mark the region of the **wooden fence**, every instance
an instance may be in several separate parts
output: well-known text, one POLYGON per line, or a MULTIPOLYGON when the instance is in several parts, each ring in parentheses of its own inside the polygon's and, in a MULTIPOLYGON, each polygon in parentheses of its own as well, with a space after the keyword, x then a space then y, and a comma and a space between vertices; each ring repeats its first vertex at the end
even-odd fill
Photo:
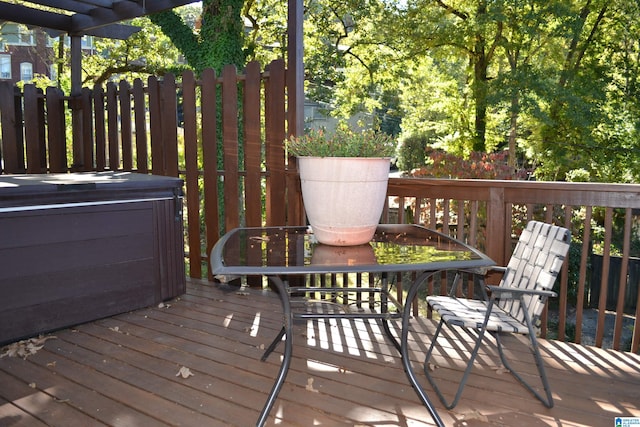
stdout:
MULTIPOLYGON (((295 162, 287 157, 282 143, 287 134, 286 86, 284 62, 278 59, 261 72, 257 63, 251 63, 240 73, 230 65, 218 76, 208 69, 198 78, 188 71, 177 80, 171 75, 150 78, 145 86, 142 81, 109 83, 106 88, 85 88, 79 98, 69 99, 52 87, 43 92, 28 84, 22 92, 5 83, 0 83, 1 173, 39 173, 117 170, 183 177, 185 184, 185 233, 190 277, 207 275, 207 254, 224 231, 240 225, 298 225, 304 221, 295 162)), ((558 339, 584 342, 588 304, 593 299, 588 284, 594 280, 589 260, 595 245, 602 255, 597 316, 593 345, 627 349, 629 317, 624 314, 628 289, 638 288, 637 275, 628 274, 632 242, 637 240, 640 206, 640 185, 542 182, 390 178, 384 222, 413 222, 440 229, 480 248, 500 264, 506 261, 523 224, 531 217, 571 228, 575 240, 572 256, 557 285, 560 296, 544 325, 557 332, 558 339), (621 259, 615 302, 608 301, 612 249, 617 240, 621 259), (575 329, 569 336, 566 332, 575 321, 575 329), (607 322, 609 316, 615 319, 612 327, 607 322), (605 311, 613 304, 615 312, 605 311)), ((640 330, 633 319, 631 351, 640 349, 640 330)), ((640 300, 634 304, 637 320, 640 300)))
POLYGON ((162 80, 152 76, 145 85, 138 79, 131 85, 125 81, 107 83, 106 87, 83 88, 81 97, 72 99, 64 96, 59 89, 51 87, 44 93, 32 85, 25 85, 23 93, 7 83, 0 83, 0 102, 2 137, 0 156, 1 174, 56 173, 115 170, 181 177, 185 180, 186 237, 190 277, 201 277, 207 261, 206 255, 224 231, 243 224, 248 226, 298 224, 303 220, 295 163, 286 158, 283 142, 286 137, 286 99, 284 62, 276 59, 262 72, 257 62, 251 62, 241 74, 232 66, 226 66, 219 77, 210 69, 203 72, 199 79, 190 71, 184 71, 178 84, 174 75, 165 75, 162 80), (239 134, 244 142, 241 148, 239 134))

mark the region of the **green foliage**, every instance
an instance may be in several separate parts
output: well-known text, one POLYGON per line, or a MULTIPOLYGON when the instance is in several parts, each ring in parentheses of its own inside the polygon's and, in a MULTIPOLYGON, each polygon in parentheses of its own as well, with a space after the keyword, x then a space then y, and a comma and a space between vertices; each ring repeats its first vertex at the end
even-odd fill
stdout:
POLYGON ((198 73, 207 68, 212 68, 219 73, 225 65, 232 64, 243 67, 245 63, 245 53, 243 49, 244 37, 244 24, 241 18, 241 12, 244 4, 243 0, 203 0, 202 5, 202 11, 199 29, 193 27, 194 23, 193 12, 189 13, 186 20, 175 10, 166 11, 151 16, 151 20, 161 28, 163 33, 170 37, 173 43, 184 56, 190 66, 198 73))
POLYGON ((589 171, 586 170, 582 168, 578 169, 574 169, 566 173, 566 181, 571 182, 588 182, 591 180, 589 171))
POLYGON ((448 153, 443 150, 436 149, 426 150, 429 158, 427 166, 414 170, 411 175, 417 177, 455 178, 466 179, 525 179, 527 175, 525 170, 516 170, 507 163, 508 152, 504 151, 491 153, 472 152, 468 159, 448 153))
MULTIPOLYGON (((568 256, 569 269, 568 267, 569 276, 567 283, 567 302, 574 306, 582 305, 583 301, 578 302, 577 300, 579 283, 579 277, 582 252, 582 241, 574 236, 570 245, 568 256)), ((556 292, 560 290, 560 281, 557 280, 554 287, 556 292)), ((586 263, 590 263, 588 259, 586 263)))
POLYGON ((426 159, 426 153, 427 147, 430 143, 430 138, 425 134, 421 134, 419 135, 414 135, 403 138, 398 149, 398 166, 401 171, 408 171, 424 166, 426 159))
MULTIPOLYGON (((526 161, 538 180, 582 180, 612 182, 638 182, 640 178, 640 44, 640 3, 620 0, 559 0, 487 1, 458 0, 454 2, 365 0, 319 0, 305 4, 305 95, 327 106, 337 118, 348 118, 364 112, 374 126, 394 136, 433 135, 433 146, 467 159, 473 151, 489 152, 509 149, 509 164, 514 168, 517 160, 526 161)), ((114 52, 94 64, 94 58, 85 58, 84 67, 88 83, 180 71, 180 54, 196 72, 210 66, 219 71, 224 64, 235 64, 241 69, 247 59, 258 59, 263 65, 287 53, 287 3, 279 1, 204 0, 201 6, 188 6, 150 17, 164 29, 162 33, 146 19, 133 22, 144 30, 125 42, 99 44, 100 53, 114 52), (244 29, 243 18, 252 25, 250 29, 244 29)))
POLYGON ((48 87, 54 86, 53 82, 47 76, 39 74, 34 74, 33 78, 30 82, 21 81, 17 81, 16 86, 22 91, 26 83, 33 84, 44 93, 48 87))
POLYGON ((144 80, 150 75, 156 75, 161 76, 170 72, 178 75, 185 66, 180 64, 179 58, 180 54, 171 41, 161 30, 158 26, 151 23, 147 17, 132 19, 131 24, 141 27, 140 31, 134 34, 126 40, 116 40, 95 38, 95 50, 96 54, 83 56, 83 84, 100 85, 110 81, 125 79, 131 81, 138 77, 144 80))
POLYGON ((445 144, 447 150, 463 155, 469 151, 464 148, 469 145, 473 135, 472 126, 470 119, 472 112, 466 100, 464 63, 456 58, 447 58, 435 60, 429 57, 419 59, 409 66, 406 76, 401 80, 400 89, 401 106, 404 114, 401 126, 404 135, 410 135, 423 134, 432 135, 445 144))
MULTIPOLYGON (((250 25, 246 30, 244 42, 244 49, 247 61, 257 61, 264 67, 275 59, 287 57, 287 24, 288 13, 287 2, 276 0, 266 0, 264 1, 246 1, 242 14, 245 19, 250 25)), ((305 46, 305 50, 308 50, 308 46, 305 46)))
POLYGON ((307 68, 307 95, 335 107, 336 116, 347 117, 357 112, 383 111, 401 118, 402 133, 407 136, 434 131, 438 139, 437 146, 460 156, 469 156, 471 152, 509 149, 511 166, 525 156, 536 170, 535 178, 563 180, 573 170, 585 169, 591 181, 637 182, 640 177, 640 87, 638 83, 640 46, 637 35, 640 30, 640 6, 635 2, 537 0, 482 2, 463 0, 452 2, 432 2, 425 0, 410 0, 406 2, 367 2, 366 7, 357 0, 339 4, 322 0, 308 5, 305 26, 305 64, 307 68))
POLYGON ((339 157, 390 157, 394 154, 396 146, 394 139, 386 134, 372 130, 354 131, 347 127, 341 125, 333 134, 329 134, 323 130, 311 129, 306 134, 299 137, 292 137, 286 141, 287 149, 290 154, 296 156, 339 157))

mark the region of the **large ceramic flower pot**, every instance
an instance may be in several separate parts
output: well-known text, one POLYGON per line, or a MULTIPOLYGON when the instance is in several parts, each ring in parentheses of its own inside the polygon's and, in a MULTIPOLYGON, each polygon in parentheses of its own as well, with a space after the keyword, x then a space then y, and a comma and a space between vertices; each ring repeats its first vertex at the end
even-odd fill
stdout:
POLYGON ((339 265, 344 266, 345 264, 349 266, 364 265, 369 265, 376 264, 376 256, 372 245, 366 244, 351 246, 336 246, 320 244, 314 248, 311 260, 312 265, 332 266, 339 265))
POLYGON ((390 163, 389 158, 304 157, 298 157, 298 163, 302 188, 303 202, 309 223, 318 241, 325 244, 337 246, 359 245, 370 241, 380 220, 386 195, 390 163))

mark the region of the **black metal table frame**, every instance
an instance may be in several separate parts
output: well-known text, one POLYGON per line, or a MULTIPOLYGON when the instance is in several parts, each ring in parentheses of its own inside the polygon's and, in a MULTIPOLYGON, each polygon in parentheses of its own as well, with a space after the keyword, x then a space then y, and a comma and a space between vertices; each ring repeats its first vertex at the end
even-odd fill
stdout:
MULTIPOLYGON (((225 265, 223 260, 225 243, 232 234, 240 230, 262 230, 275 229, 285 231, 307 227, 268 227, 264 228, 240 228, 232 230, 219 240, 212 250, 210 258, 213 275, 223 281, 241 275, 257 275, 267 277, 276 288, 283 308, 283 327, 279 333, 265 351, 261 359, 265 360, 285 336, 283 360, 275 382, 256 423, 260 427, 264 425, 287 376, 293 354, 293 327, 294 319, 325 319, 330 318, 373 319, 381 320, 384 331, 395 347, 399 350, 404 370, 411 385, 437 425, 443 427, 443 422, 426 393, 420 385, 411 365, 408 346, 409 321, 411 317, 412 302, 416 296, 421 285, 433 275, 443 271, 471 270, 496 265, 493 261, 479 251, 455 239, 432 230, 428 230, 445 241, 454 243, 473 253, 477 258, 470 260, 445 261, 378 265, 374 264, 353 266, 349 265, 256 267, 225 265), (380 273, 382 277, 382 286, 373 288, 348 288, 348 292, 380 292, 382 303, 380 312, 360 313, 297 313, 292 309, 290 295, 300 292, 312 292, 329 293, 344 292, 346 288, 297 286, 292 288, 283 280, 282 276, 317 274, 335 274, 338 273, 380 273), (404 302, 395 300, 388 292, 389 288, 387 273, 414 272, 419 273, 409 288, 404 302), (402 327, 400 341, 391 333, 387 320, 402 317, 402 327), (388 298, 402 313, 388 313, 387 308, 388 298)), ((408 227, 422 227, 415 225, 391 225, 381 224, 377 230, 395 231, 408 227)))

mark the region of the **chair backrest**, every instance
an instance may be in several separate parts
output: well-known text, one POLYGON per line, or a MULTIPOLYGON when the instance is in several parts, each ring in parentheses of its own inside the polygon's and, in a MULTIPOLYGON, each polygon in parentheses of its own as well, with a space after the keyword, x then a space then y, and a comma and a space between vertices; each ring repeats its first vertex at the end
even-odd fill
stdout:
MULTIPOLYGON (((536 221, 530 221, 522 233, 510 259, 500 285, 526 289, 551 290, 561 269, 568 252, 571 239, 570 232, 565 228, 536 221)), ((530 317, 535 326, 546 302, 546 298, 535 296, 526 296, 524 300, 530 317)), ((518 300, 503 300, 497 304, 517 319, 522 321, 525 317, 518 300)))

